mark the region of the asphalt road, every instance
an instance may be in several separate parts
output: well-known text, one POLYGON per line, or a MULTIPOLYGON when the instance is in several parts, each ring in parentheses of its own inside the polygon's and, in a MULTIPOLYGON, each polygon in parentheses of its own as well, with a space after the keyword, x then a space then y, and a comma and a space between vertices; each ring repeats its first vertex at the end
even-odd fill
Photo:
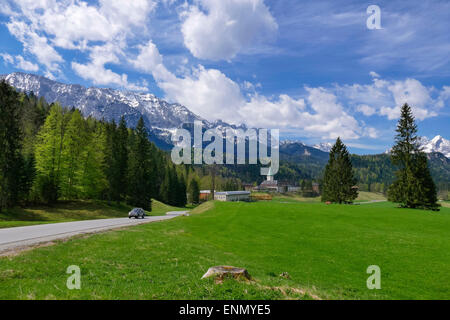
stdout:
POLYGON ((19 227, 0 229, 0 253, 3 253, 55 240, 62 239, 81 234, 92 233, 112 229, 131 226, 140 224, 168 220, 187 213, 185 212, 168 212, 166 216, 149 216, 142 219, 117 218, 109 219, 105 219, 89 220, 70 222, 47 224, 19 227))

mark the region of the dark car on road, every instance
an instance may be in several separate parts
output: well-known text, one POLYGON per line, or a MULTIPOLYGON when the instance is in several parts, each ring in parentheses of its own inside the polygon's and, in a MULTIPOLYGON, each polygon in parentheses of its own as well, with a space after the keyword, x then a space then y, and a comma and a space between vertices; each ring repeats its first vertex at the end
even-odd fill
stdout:
POLYGON ((130 219, 133 217, 137 219, 139 218, 144 219, 145 215, 146 215, 144 210, 141 208, 134 208, 134 209, 130 211, 128 215, 130 219))

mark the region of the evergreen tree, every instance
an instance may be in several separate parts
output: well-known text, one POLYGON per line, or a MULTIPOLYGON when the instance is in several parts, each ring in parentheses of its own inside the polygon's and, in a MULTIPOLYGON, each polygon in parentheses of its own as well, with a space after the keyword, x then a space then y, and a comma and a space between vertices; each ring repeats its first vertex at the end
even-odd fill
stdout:
POLYGON ((330 152, 328 164, 326 166, 323 180, 322 201, 326 202, 328 201, 341 204, 344 203, 350 203, 357 198, 357 189, 355 188, 356 180, 354 177, 353 170, 349 154, 346 147, 339 137, 330 152))
POLYGON ((19 200, 19 195, 22 188, 21 179, 16 178, 21 175, 21 170, 23 169, 24 161, 21 153, 22 145, 21 116, 22 105, 19 101, 17 92, 4 81, 0 81, 0 86, 0 211, 4 208, 16 205, 19 200))
POLYGON ((187 195, 186 197, 187 190, 186 183, 183 175, 181 173, 178 179, 177 198, 177 206, 180 207, 185 207, 187 203, 187 195))
POLYGON ((120 200, 126 197, 127 184, 128 162, 128 151, 127 147, 128 141, 128 131, 124 117, 122 116, 118 126, 116 138, 114 142, 115 146, 114 160, 117 167, 117 184, 120 189, 117 191, 120 200))
POLYGON ((393 202, 400 203, 401 207, 416 208, 438 209, 436 188, 429 169, 427 157, 420 147, 417 135, 417 126, 410 107, 408 104, 403 104, 401 111, 401 116, 396 129, 397 134, 395 138, 395 143, 391 153, 391 161, 398 169, 396 173, 396 179, 389 188, 388 193, 388 199, 393 202))
POLYGON ((148 139, 148 135, 144 123, 142 116, 138 122, 135 132, 134 142, 131 148, 129 163, 129 203, 134 206, 140 207, 146 210, 150 211, 151 207, 152 189, 151 184, 153 180, 153 176, 151 160, 151 144, 148 139))
POLYGON ((115 149, 117 134, 117 126, 114 120, 110 123, 105 123, 105 134, 104 157, 104 172, 108 183, 107 192, 107 199, 110 201, 120 201, 120 185, 117 178, 119 175, 115 159, 116 147, 115 149))
POLYGON ((189 186, 189 201, 190 203, 195 204, 199 203, 199 197, 200 191, 198 182, 196 179, 192 179, 189 186))
POLYGON ((164 173, 164 177, 161 184, 159 192, 159 198, 162 202, 167 204, 169 203, 170 185, 170 170, 168 164, 165 168, 164 173))
POLYGON ((81 185, 80 190, 80 197, 87 199, 100 199, 103 193, 107 188, 108 183, 104 173, 105 161, 105 155, 106 133, 105 125, 91 118, 87 118, 87 125, 89 132, 81 158, 81 167, 79 179, 81 185))

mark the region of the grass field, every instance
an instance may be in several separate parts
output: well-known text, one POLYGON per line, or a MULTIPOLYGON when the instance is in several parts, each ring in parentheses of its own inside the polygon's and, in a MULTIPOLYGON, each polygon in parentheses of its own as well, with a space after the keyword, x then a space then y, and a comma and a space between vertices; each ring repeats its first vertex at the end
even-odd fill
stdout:
MULTIPOLYGON (((274 193, 273 196, 273 200, 281 202, 305 202, 316 203, 321 201, 321 197, 303 197, 296 193, 292 193, 282 194, 274 193)), ((372 192, 358 191, 358 198, 354 202, 365 202, 369 201, 378 200, 378 201, 383 200, 383 201, 387 200, 383 194, 379 193, 372 192)), ((263 193, 257 193, 260 194, 265 194, 263 193)))
POLYGON ((344 299, 450 299, 450 208, 443 208, 440 212, 400 209, 388 202, 355 206, 326 205, 319 203, 282 202, 274 201, 251 203, 207 203, 193 210, 189 217, 181 217, 168 221, 137 226, 128 229, 72 239, 54 246, 36 249, 17 256, 0 258, 0 299, 269 299, 303 298, 344 299), (246 268, 255 280, 249 283, 229 280, 217 285, 213 280, 199 280, 208 268, 215 265, 232 265, 246 268), (81 269, 82 290, 66 290, 66 267, 77 264, 81 269), (368 290, 366 286, 366 270, 369 265, 378 265, 381 269, 381 290, 368 290), (289 272, 290 280, 278 276, 283 272, 289 272))
POLYGON ((373 201, 375 200, 379 201, 383 201, 387 200, 385 196, 381 193, 359 191, 358 194, 358 198, 354 201, 357 202, 373 201))
MULTIPOLYGON (((64 222, 81 220, 98 219, 123 217, 127 217, 128 212, 133 208, 124 204, 108 203, 101 201, 79 201, 72 201, 60 202, 51 207, 45 206, 39 206, 27 208, 19 208, 9 209, 5 212, 0 212, 0 228, 4 228, 21 226, 48 223, 64 222)), ((154 200, 152 204, 152 212, 147 212, 148 215, 164 215, 166 212, 180 210, 180 208, 172 207, 154 200)))

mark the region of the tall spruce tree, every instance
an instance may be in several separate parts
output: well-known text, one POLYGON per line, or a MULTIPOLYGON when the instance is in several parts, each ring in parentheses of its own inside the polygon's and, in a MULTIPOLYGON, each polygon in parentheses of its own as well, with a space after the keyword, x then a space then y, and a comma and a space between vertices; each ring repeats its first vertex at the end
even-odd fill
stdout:
POLYGON ((127 186, 128 162, 128 150, 127 146, 128 142, 128 130, 126 124, 125 118, 122 116, 118 126, 115 144, 116 145, 114 157, 117 168, 117 182, 120 187, 118 191, 119 198, 121 199, 125 198, 126 194, 127 186))
POLYGON ((182 207, 186 206, 187 202, 187 194, 186 196, 187 190, 186 183, 183 174, 181 174, 178 176, 177 193, 177 206, 182 207))
POLYGON ((129 162, 129 184, 128 188, 129 192, 129 203, 134 206, 140 207, 146 210, 151 211, 152 186, 154 174, 152 171, 151 156, 151 144, 148 139, 148 135, 144 123, 142 116, 138 122, 135 131, 134 143, 131 147, 129 162))
POLYGON ((24 160, 21 153, 22 145, 21 116, 22 105, 19 101, 17 92, 4 81, 0 81, 0 86, 0 211, 4 208, 16 205, 19 199, 19 195, 22 189, 20 176, 24 165, 24 160))
POLYGON ((195 204, 199 203, 199 197, 200 191, 198 181, 194 178, 193 178, 190 183, 189 186, 189 202, 193 204, 195 204))
POLYGON ((389 188, 388 193, 388 199, 393 202, 399 203, 402 207, 413 208, 425 208, 434 210, 438 209, 436 187, 432 178, 428 165, 427 156, 422 150, 419 143, 417 133, 417 126, 411 108, 408 104, 404 104, 401 109, 401 114, 396 131, 395 144, 391 152, 391 161, 398 169, 396 172, 396 179, 389 188))
POLYGON ((358 197, 357 189, 355 188, 356 180, 354 176, 349 154, 346 147, 342 142, 339 137, 330 152, 328 164, 326 166, 323 180, 322 197, 322 202, 330 202, 342 204, 343 203, 350 203, 358 197))

